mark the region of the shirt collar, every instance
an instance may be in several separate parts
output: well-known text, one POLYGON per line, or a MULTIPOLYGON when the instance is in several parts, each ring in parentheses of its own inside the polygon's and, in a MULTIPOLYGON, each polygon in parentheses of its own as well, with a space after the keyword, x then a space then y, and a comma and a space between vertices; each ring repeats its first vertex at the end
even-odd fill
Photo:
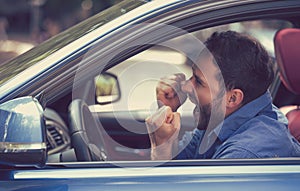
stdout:
POLYGON ((243 124, 250 119, 254 117, 261 111, 269 105, 271 109, 272 107, 272 99, 270 94, 268 90, 266 93, 254 100, 248 103, 230 115, 219 125, 211 132, 218 136, 219 140, 223 142, 227 139, 243 124))

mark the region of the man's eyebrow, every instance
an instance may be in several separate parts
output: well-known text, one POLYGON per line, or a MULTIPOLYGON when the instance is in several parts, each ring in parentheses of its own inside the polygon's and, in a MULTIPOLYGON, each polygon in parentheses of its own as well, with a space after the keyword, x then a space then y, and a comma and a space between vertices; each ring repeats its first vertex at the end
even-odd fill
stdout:
POLYGON ((196 75, 195 71, 197 66, 194 65, 192 66, 193 76, 197 79, 195 80, 201 82, 201 84, 206 84, 204 80, 200 77, 196 75))

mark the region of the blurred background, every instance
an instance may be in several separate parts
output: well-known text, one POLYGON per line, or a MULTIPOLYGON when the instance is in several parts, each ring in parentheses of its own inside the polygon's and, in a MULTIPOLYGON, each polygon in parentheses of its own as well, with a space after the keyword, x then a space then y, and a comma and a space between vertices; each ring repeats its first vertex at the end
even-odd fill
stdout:
POLYGON ((0 65, 22 53, 30 49, 36 45, 48 39, 66 29, 91 16, 121 1, 122 0, 0 0, 0 65))

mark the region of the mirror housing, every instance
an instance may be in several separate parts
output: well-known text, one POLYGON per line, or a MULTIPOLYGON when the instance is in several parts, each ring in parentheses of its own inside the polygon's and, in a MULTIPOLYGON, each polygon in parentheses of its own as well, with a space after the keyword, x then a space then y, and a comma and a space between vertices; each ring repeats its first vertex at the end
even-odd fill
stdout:
POLYGON ((103 105, 115 102, 119 100, 121 96, 119 83, 117 78, 118 77, 110 73, 108 73, 106 72, 99 75, 95 78, 95 93, 96 103, 103 105))
POLYGON ((43 118, 43 109, 39 103, 35 98, 31 97, 21 97, 4 103, 0 105, 0 165, 15 166, 30 166, 41 167, 45 165, 47 157, 46 146, 46 129, 45 122, 43 118))

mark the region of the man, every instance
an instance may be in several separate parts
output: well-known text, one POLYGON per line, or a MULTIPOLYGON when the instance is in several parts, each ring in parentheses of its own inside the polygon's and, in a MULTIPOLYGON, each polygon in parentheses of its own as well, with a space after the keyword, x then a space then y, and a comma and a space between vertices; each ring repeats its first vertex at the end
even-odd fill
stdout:
POLYGON ((258 41, 248 36, 231 31, 213 34, 205 43, 206 47, 197 62, 192 65, 193 76, 186 82, 184 74, 176 74, 160 82, 157 87, 157 98, 160 109, 146 120, 151 143, 151 159, 172 159, 239 158, 295 157, 300 155, 300 145, 292 136, 287 128, 287 120, 272 104, 272 100, 268 88, 274 78, 273 65, 266 51, 258 41), (196 122, 196 128, 193 132, 185 134, 182 140, 178 141, 178 133, 180 129, 180 115, 176 111, 188 97, 196 106, 193 113, 196 122))

